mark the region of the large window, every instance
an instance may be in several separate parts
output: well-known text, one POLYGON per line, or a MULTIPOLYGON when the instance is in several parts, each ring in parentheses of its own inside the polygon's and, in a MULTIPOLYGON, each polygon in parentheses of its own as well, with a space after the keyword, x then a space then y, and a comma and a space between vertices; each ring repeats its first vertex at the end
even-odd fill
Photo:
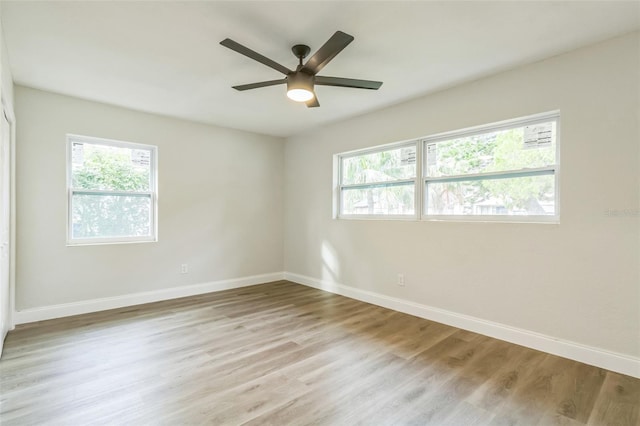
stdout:
POLYGON ((559 113, 550 113, 437 135, 405 143, 338 155, 339 197, 338 217, 398 217, 448 220, 555 221, 559 218, 558 197, 558 146, 557 137, 559 113))
POLYGON ((68 135, 68 244, 114 243, 121 242, 156 241, 156 146, 137 144, 72 135, 68 135))

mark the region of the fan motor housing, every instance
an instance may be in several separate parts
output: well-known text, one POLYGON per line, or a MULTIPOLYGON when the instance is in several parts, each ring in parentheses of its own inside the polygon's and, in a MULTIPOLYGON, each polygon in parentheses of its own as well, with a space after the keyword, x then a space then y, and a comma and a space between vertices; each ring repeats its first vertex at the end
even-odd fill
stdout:
POLYGON ((308 90, 309 91, 313 91, 315 77, 314 76, 301 71, 297 71, 287 75, 287 90, 300 89, 308 90))

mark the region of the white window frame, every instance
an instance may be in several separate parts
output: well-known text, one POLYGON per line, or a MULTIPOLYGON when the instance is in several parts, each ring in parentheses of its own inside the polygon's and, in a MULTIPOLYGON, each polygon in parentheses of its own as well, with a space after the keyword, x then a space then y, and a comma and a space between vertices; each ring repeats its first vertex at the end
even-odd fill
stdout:
POLYGON ((486 124, 439 134, 407 141, 397 142, 338 154, 334 155, 334 200, 333 219, 384 220, 410 220, 433 221, 476 222, 556 223, 560 222, 560 111, 552 111, 519 118, 486 124), (453 139, 521 127, 549 121, 554 121, 556 126, 555 143, 555 164, 545 167, 472 174, 466 174, 442 177, 426 177, 426 145, 453 139), (467 181, 477 179, 522 177, 553 174, 555 195, 554 215, 427 215, 427 198, 425 194, 429 182, 467 181), (342 159, 411 146, 416 146, 416 179, 402 180, 403 183, 414 181, 415 215, 365 215, 343 214, 342 191, 349 188, 357 188, 376 187, 397 184, 401 181, 393 181, 381 183, 342 185, 342 159))
POLYGON ((334 217, 343 219, 386 220, 418 220, 421 203, 421 195, 418 189, 418 184, 421 175, 420 146, 418 138, 413 140, 397 142, 359 150, 347 152, 335 155, 337 185, 334 185, 337 193, 336 208, 334 212, 334 217), (415 147, 416 151, 416 176, 412 179, 400 179, 382 182, 357 184, 342 184, 342 165, 344 159, 402 148, 406 147, 415 147), (378 214, 374 215, 364 214, 343 214, 342 191, 350 189, 361 189, 405 185, 408 183, 413 183, 414 191, 414 214, 410 215, 382 215, 378 214))
MULTIPOLYGON (((545 122, 555 122, 556 127, 555 142, 555 164, 545 167, 516 169, 497 172, 491 172, 455 175, 443 177, 434 177, 422 176, 420 192, 422 193, 424 201, 421 209, 421 219, 428 221, 464 221, 495 222, 558 223, 560 215, 559 196, 560 116, 559 110, 515 119, 503 121, 435 135, 422 139, 420 144, 426 153, 426 144, 436 143, 453 139, 478 135, 527 126, 545 122), (500 178, 512 178, 544 175, 554 175, 554 215, 435 215, 427 213, 427 197, 425 196, 429 182, 448 182, 493 179, 500 178)), ((424 171, 427 158, 423 154, 421 161, 424 171)))
POLYGON ((67 246, 87 245, 150 242, 156 242, 158 234, 157 229, 158 208, 157 203, 158 196, 157 183, 157 147, 153 145, 142 144, 73 134, 67 134, 67 246), (151 154, 150 163, 150 191, 128 191, 96 190, 76 189, 72 187, 72 143, 79 143, 110 146, 123 148, 149 150, 151 154), (73 238, 72 234, 73 226, 72 203, 74 194, 84 195, 131 196, 149 197, 151 206, 150 223, 151 236, 146 236, 83 238, 73 238))

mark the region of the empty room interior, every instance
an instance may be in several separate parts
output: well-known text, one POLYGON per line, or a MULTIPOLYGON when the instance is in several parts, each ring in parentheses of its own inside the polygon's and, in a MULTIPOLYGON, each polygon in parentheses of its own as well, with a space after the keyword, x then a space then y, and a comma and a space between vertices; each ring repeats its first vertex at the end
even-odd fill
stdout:
POLYGON ((0 1, 0 293, 0 425, 165 425, 640 425, 640 1, 4 1, 0 1))

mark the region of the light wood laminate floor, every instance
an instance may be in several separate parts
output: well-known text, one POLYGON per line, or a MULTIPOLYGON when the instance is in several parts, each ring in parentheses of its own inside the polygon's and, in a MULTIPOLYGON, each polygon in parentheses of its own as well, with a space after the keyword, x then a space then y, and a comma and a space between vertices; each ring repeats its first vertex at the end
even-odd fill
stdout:
POLYGON ((59 424, 72 425, 99 424, 140 425, 144 424, 353 425, 627 425, 639 425, 640 380, 630 377, 292 283, 283 281, 245 288, 20 326, 8 334, 0 367, 0 423, 4 425, 59 424))

